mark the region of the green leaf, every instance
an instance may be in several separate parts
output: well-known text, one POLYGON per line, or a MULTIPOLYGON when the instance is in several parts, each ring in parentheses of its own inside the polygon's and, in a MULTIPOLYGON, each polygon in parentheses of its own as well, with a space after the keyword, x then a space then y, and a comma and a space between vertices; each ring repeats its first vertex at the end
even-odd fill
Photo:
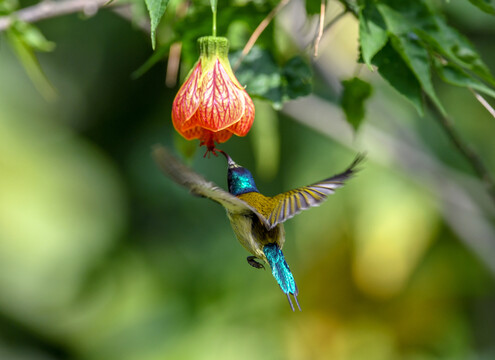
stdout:
POLYGON ((486 13, 494 15, 495 13, 495 9, 491 2, 491 0, 469 0, 471 3, 486 13))
POLYGON ((340 103, 348 121, 352 125, 355 130, 357 130, 361 124, 365 114, 364 102, 372 95, 372 88, 370 84, 356 77, 349 80, 342 81, 343 89, 344 87, 340 103))
POLYGON ((442 113, 446 113, 435 92, 431 78, 431 74, 430 55, 426 46, 412 30, 417 26, 433 26, 434 22, 432 19, 435 15, 421 1, 403 4, 401 1, 396 1, 390 6, 381 3, 378 8, 390 32, 391 44, 400 55, 419 82, 423 90, 431 99, 442 113))
POLYGON ((467 39, 456 30, 448 26, 443 19, 437 17, 436 22, 436 29, 417 30, 416 33, 420 36, 422 40, 428 42, 431 47, 446 58, 447 60, 451 61, 467 70, 471 71, 489 83, 495 86, 495 80, 492 76, 488 68, 474 48, 467 39))
POLYGON ((54 50, 55 46, 55 43, 47 40, 38 28, 33 25, 24 22, 16 21, 13 26, 17 35, 21 38, 23 43, 30 48, 35 51, 49 52, 54 50))
MULTIPOLYGON (((235 74, 240 84, 246 87, 246 91, 252 96, 268 100, 277 108, 281 108, 282 104, 282 76, 279 68, 275 62, 273 56, 269 51, 263 50, 255 46, 251 50, 241 63, 235 74)), ((231 62, 235 64, 241 53, 241 51, 230 54, 231 62)))
POLYGON ((286 101, 310 94, 312 90, 312 79, 313 75, 310 67, 301 56, 295 56, 288 61, 282 69, 283 87, 283 100, 286 101))
MULTIPOLYGON (((282 67, 277 64, 271 52, 255 46, 244 59, 236 72, 236 76, 240 83, 246 87, 246 91, 252 96, 267 100, 272 104, 275 109, 280 109, 285 101, 291 100, 301 96, 308 95, 312 89, 312 74, 309 65, 300 57, 295 57, 291 59, 282 67)), ((230 61, 235 64, 241 53, 241 51, 230 54, 230 61)))
POLYGON ((17 30, 17 26, 15 25, 6 31, 7 38, 15 53, 21 62, 27 74, 37 89, 43 96, 47 100, 52 100, 56 98, 56 93, 54 88, 45 75, 32 48, 25 40, 24 35, 17 30))
POLYGON ((442 113, 447 114, 436 94, 431 78, 431 69, 428 52, 425 48, 423 44, 421 44, 415 34, 408 34, 410 35, 391 36, 391 43, 394 48, 401 56, 410 69, 414 74, 421 85, 423 90, 431 99, 442 113))
POLYGON ((406 1, 404 0, 381 0, 377 7, 386 22, 389 32, 397 36, 405 35, 408 36, 415 34, 424 42, 425 47, 431 55, 438 53, 442 55, 448 60, 453 62, 467 70, 471 71, 488 82, 495 85, 495 80, 475 49, 467 39, 456 30, 447 25, 444 19, 433 11, 425 0, 406 1))
POLYGON ((444 82, 457 86, 462 87, 471 88, 494 98, 495 98, 495 91, 489 87, 479 80, 470 75, 459 67, 453 64, 442 64, 438 59, 435 63, 435 68, 439 76, 444 82))
POLYGON ((132 79, 136 79, 142 76, 143 75, 152 68, 155 64, 164 59, 165 55, 166 55, 170 48, 170 44, 165 44, 161 46, 157 49, 157 50, 153 52, 151 56, 147 59, 143 65, 142 65, 130 75, 132 79))
POLYGON ((438 15, 434 14, 432 10, 428 7, 424 0, 404 1, 406 0, 382 0, 376 5, 385 22, 389 31, 395 35, 404 35, 412 32, 416 29, 432 29, 436 28, 436 19, 438 15))
POLYGON ((385 23, 382 17, 373 3, 368 0, 363 2, 363 6, 359 14, 359 40, 361 55, 365 63, 371 68, 371 60, 376 53, 387 43, 388 37, 385 23))
POLYGON ((319 14, 321 10, 321 0, 307 0, 305 1, 306 7, 306 11, 307 15, 312 15, 319 14))
POLYGON ((169 1, 170 0, 145 0, 145 2, 149 12, 151 23, 151 34, 152 48, 155 49, 156 41, 156 29, 161 19, 164 14, 169 1))
POLYGON ((431 65, 429 59, 440 54, 450 61, 467 70, 471 71, 488 82, 495 84, 495 80, 492 77, 487 67, 469 41, 452 28, 448 26, 443 18, 433 12, 424 0, 410 1, 383 0, 377 6, 380 13, 383 17, 390 33, 391 43, 394 48, 401 56, 418 80, 426 94, 432 99, 441 112, 445 112, 434 90, 431 79, 431 65))
POLYGON ((343 5, 346 10, 352 13, 357 17, 358 16, 359 8, 359 7, 355 0, 339 0, 339 2, 343 5))
POLYGON ((423 115, 422 94, 421 86, 416 77, 404 61, 401 56, 392 46, 390 42, 375 55, 372 61, 372 64, 378 67, 378 71, 383 78, 402 95, 411 102, 420 115, 423 115))

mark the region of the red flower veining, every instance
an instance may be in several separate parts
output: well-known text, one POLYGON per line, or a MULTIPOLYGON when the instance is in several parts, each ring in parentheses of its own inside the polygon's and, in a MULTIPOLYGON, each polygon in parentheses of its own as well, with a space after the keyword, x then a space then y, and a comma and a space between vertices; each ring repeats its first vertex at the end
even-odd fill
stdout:
POLYGON ((226 38, 216 37, 203 37, 198 40, 200 47, 200 57, 174 99, 172 113, 172 119, 175 129, 187 140, 197 139, 201 141, 200 145, 205 145, 208 151, 214 151, 216 143, 224 143, 234 134, 238 136, 244 136, 249 132, 254 120, 254 105, 250 97, 238 81, 233 73, 228 60, 228 43, 226 38))

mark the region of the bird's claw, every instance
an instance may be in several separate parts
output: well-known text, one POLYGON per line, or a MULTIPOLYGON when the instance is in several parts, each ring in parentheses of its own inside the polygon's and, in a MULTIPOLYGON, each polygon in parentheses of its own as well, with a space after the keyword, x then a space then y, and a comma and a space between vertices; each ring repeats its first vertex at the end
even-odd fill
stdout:
POLYGON ((256 261, 257 258, 254 256, 248 256, 247 259, 248 264, 257 269, 261 269, 261 268, 265 269, 264 265, 256 261))

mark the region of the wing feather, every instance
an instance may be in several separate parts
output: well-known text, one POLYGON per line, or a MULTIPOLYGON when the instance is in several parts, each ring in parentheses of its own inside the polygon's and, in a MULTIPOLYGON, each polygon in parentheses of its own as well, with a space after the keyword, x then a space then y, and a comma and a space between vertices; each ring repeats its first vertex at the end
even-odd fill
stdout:
POLYGON ((318 206, 327 199, 327 196, 333 194, 337 188, 342 187, 348 179, 354 176, 357 171, 357 165, 364 160, 364 154, 359 154, 348 168, 344 172, 310 185, 298 188, 285 192, 274 197, 274 204, 276 204, 272 210, 269 216, 267 216, 270 228, 291 218, 302 211, 311 207, 318 206))
POLYGON ((165 147, 156 145, 153 150, 153 156, 156 162, 164 173, 175 182, 189 190, 193 194, 199 196, 208 198, 220 204, 232 213, 239 214, 254 213, 268 229, 270 225, 265 217, 264 217, 255 209, 242 200, 222 189, 212 182, 207 181, 204 177, 195 172, 184 164, 168 151, 165 147))

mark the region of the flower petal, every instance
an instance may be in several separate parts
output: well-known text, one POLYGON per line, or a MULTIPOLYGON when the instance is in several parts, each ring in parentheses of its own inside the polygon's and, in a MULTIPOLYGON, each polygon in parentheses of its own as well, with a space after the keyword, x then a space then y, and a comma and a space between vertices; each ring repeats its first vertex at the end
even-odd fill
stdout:
POLYGON ((233 72, 229 62, 228 59, 228 57, 226 60, 221 58, 219 58, 220 63, 223 68, 226 72, 229 77, 236 87, 237 87, 242 90, 244 90, 245 87, 241 85, 233 72))
POLYGON ((178 131, 185 139, 190 140, 197 139, 201 139, 203 135, 204 130, 201 128, 197 126, 195 127, 185 131, 178 131))
POLYGON ((201 63, 199 60, 188 77, 179 90, 174 100, 172 110, 172 119, 176 128, 181 126, 185 123, 190 120, 193 115, 197 110, 200 104, 200 92, 198 87, 202 72, 201 69, 201 63))
POLYGON ((218 143, 223 143, 229 140, 230 138, 233 134, 228 130, 221 130, 221 131, 214 133, 214 137, 213 140, 218 143))
POLYGON ((219 143, 223 143, 230 139, 233 134, 228 130, 222 130, 218 132, 213 132, 209 130, 206 130, 198 126, 184 131, 179 132, 185 139, 189 140, 198 139, 204 144, 213 144, 213 142, 219 143))
POLYGON ((212 69, 207 72, 203 77, 200 87, 201 93, 201 103, 198 109, 199 121, 199 125, 204 128, 209 130, 216 131, 222 130, 230 126, 239 121, 244 112, 244 102, 242 90, 238 89, 225 70, 218 59, 217 59, 212 69))
POLYGON ((182 131, 186 131, 193 128, 197 127, 201 127, 199 124, 200 121, 199 120, 198 111, 191 116, 189 120, 181 124, 180 129, 182 131))
POLYGON ((252 100, 247 93, 243 89, 245 104, 245 111, 243 115, 239 121, 227 129, 236 135, 241 136, 246 136, 249 131, 254 121, 255 113, 255 108, 252 100))
POLYGON ((211 151, 215 152, 215 142, 218 143, 222 143, 227 141, 232 136, 231 132, 227 130, 223 130, 218 132, 213 132, 209 130, 203 129, 202 128, 202 133, 200 138, 201 142, 200 141, 200 146, 204 146, 203 145, 207 147, 207 154, 210 150, 211 151))

